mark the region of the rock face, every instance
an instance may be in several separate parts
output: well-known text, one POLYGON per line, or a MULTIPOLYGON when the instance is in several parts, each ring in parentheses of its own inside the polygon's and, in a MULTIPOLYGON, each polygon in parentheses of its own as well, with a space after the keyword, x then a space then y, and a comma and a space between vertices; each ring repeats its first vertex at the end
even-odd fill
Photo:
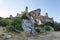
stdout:
POLYGON ((29 20, 25 19, 23 19, 22 23, 22 27, 24 31, 25 32, 35 34, 37 33, 34 28, 34 24, 29 20))

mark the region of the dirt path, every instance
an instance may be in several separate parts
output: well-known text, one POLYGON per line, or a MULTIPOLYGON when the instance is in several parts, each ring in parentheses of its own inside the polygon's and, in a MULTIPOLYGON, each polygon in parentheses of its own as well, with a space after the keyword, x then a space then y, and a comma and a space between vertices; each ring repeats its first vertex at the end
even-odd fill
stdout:
POLYGON ((50 32, 52 33, 44 36, 41 36, 37 38, 28 38, 28 40, 60 40, 60 32, 50 32))
MULTIPOLYGON (((47 35, 43 35, 38 37, 28 37, 28 39, 26 40, 60 40, 60 32, 51 32, 47 35)), ((21 38, 21 36, 17 34, 11 39, 8 40, 21 40, 20 36, 21 38)), ((6 31, 2 29, 4 29, 5 28, 0 27, 0 35, 6 31)), ((0 39, 1 40, 2 40, 4 39, 0 39)))
POLYGON ((0 27, 0 35, 5 32, 4 27, 0 27))

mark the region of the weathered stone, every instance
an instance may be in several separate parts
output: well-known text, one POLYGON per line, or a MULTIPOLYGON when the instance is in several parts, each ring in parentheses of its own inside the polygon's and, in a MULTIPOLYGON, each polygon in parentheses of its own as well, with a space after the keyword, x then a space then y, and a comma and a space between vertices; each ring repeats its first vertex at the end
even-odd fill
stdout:
POLYGON ((34 24, 29 20, 24 19, 22 22, 22 27, 25 32, 35 34, 37 33, 34 28, 34 24))

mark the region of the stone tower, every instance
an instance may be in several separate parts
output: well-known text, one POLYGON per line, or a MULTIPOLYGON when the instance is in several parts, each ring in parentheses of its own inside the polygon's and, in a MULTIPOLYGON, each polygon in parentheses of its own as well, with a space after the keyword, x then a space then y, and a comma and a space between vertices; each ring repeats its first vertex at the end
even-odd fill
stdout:
POLYGON ((28 12, 28 6, 26 6, 25 11, 28 12))
POLYGON ((16 17, 20 17, 20 14, 18 12, 16 17))
POLYGON ((8 17, 13 18, 13 16, 11 15, 8 17))
POLYGON ((44 16, 48 17, 48 13, 45 13, 44 16))

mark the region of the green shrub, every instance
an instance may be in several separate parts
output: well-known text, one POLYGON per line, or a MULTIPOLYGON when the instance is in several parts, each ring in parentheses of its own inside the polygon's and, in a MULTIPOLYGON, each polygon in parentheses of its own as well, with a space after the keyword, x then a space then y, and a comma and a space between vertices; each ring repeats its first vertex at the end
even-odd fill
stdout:
POLYGON ((54 23, 54 27, 55 31, 60 31, 60 23, 54 23))
POLYGON ((22 29, 21 25, 19 24, 18 24, 14 27, 16 27, 16 29, 21 31, 22 29))
POLYGON ((14 27, 11 25, 7 25, 9 26, 6 26, 7 31, 10 32, 14 32, 14 27))
POLYGON ((8 25, 6 28, 8 32, 14 32, 18 33, 22 30, 20 25, 16 25, 15 27, 11 25, 8 25))
POLYGON ((2 19, 1 21, 0 19, 0 26, 4 26, 8 25, 8 21, 6 19, 2 19))
POLYGON ((50 30, 49 26, 44 26, 46 31, 50 31, 50 30))
POLYGON ((48 26, 48 24, 39 24, 41 25, 34 24, 35 26, 35 28, 40 29, 41 28, 47 30, 45 31, 50 31, 50 26, 49 28, 50 24, 50 22, 48 26))
POLYGON ((22 19, 19 17, 15 17, 17 18, 14 18, 11 24, 16 30, 20 30, 21 32, 22 28, 21 25, 22 19))

